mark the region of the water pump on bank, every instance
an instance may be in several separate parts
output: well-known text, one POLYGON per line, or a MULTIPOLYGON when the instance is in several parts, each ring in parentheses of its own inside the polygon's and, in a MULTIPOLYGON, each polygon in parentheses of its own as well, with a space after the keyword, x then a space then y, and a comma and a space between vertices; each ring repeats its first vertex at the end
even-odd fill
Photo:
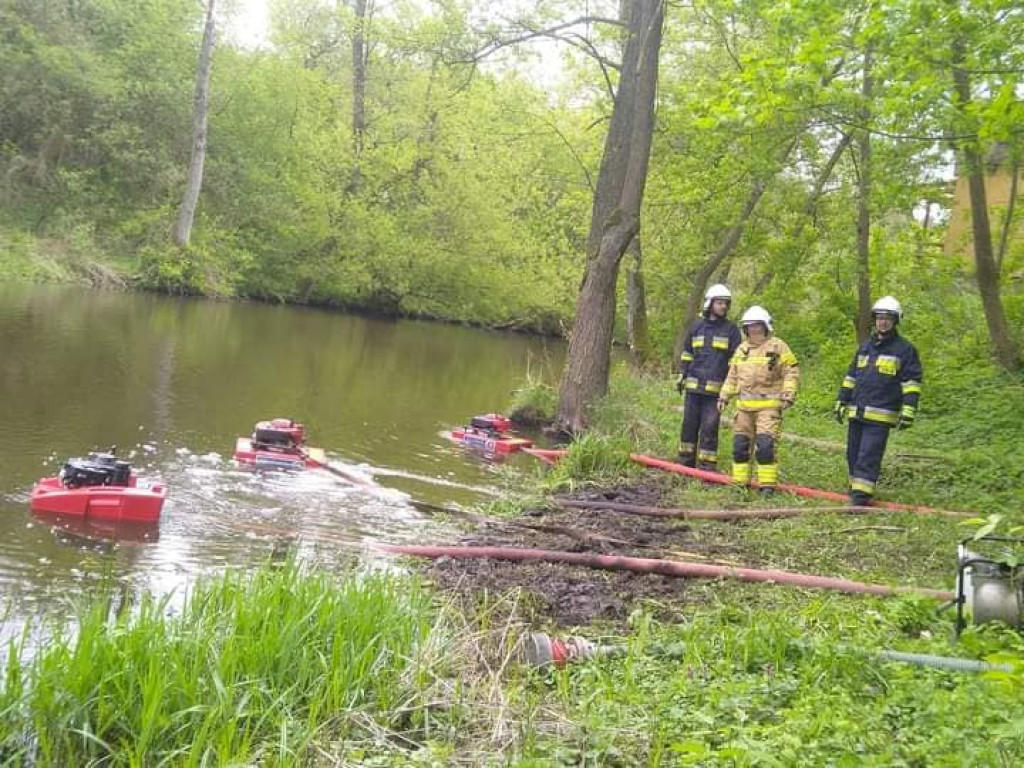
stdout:
POLYGON ((962 540, 957 551, 957 568, 956 595, 952 603, 956 608, 956 632, 958 636, 968 623, 981 624, 998 621, 1018 630, 1024 629, 1024 539, 1010 537, 984 536, 962 540))

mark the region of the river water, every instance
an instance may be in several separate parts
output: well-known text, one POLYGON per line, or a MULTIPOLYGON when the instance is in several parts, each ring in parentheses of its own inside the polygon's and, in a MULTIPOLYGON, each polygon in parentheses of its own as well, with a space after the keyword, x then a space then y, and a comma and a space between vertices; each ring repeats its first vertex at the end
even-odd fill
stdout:
POLYGON ((7 624, 29 615, 63 611, 69 599, 89 594, 94 584, 111 577, 134 589, 176 594, 193 576, 233 566, 247 567, 289 551, 328 564, 364 555, 372 541, 445 541, 452 533, 413 506, 412 501, 468 503, 485 496, 462 486, 508 493, 507 473, 449 444, 440 433, 476 413, 505 409, 515 388, 528 374, 553 380, 564 359, 564 345, 557 341, 422 322, 372 319, 303 308, 92 291, 63 287, 4 286, 0 288, 0 426, 0 586, 7 624), (57 525, 31 516, 28 495, 37 478, 55 475, 66 458, 113 445, 132 462, 142 479, 167 483, 169 494, 159 525, 142 529, 57 525), (231 457, 236 436, 250 434, 255 421, 281 415, 306 423, 311 445, 326 448, 331 464, 375 481, 370 487, 356 487, 323 470, 300 473, 257 473, 237 467, 231 457))

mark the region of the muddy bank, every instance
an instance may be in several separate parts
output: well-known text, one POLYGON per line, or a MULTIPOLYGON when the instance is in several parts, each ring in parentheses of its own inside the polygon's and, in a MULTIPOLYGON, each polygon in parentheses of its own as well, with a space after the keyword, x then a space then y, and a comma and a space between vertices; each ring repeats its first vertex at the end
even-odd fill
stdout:
MULTIPOLYGON (((428 568, 429 577, 440 589, 471 610, 486 601, 520 590, 517 609, 525 621, 568 627, 600 622, 623 623, 634 609, 641 607, 662 620, 679 620, 699 597, 688 580, 648 574, 604 571, 570 565, 442 558, 428 568)), ((496 546, 547 549, 652 558, 689 559, 705 562, 734 562, 736 547, 709 542, 695 535, 691 525, 678 519, 641 517, 604 510, 568 510, 537 507, 508 522, 478 522, 468 525, 457 543, 467 546, 496 546)), ((570 496, 575 499, 664 506, 665 483, 645 482, 635 486, 577 492, 570 496)))

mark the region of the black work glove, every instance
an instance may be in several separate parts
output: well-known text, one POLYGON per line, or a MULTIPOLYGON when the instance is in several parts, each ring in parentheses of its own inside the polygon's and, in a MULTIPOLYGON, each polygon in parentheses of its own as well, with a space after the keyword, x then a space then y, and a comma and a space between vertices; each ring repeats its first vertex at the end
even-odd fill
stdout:
POLYGON ((834 405, 833 409, 833 413, 836 420, 840 425, 844 423, 845 418, 847 414, 847 408, 846 404, 839 400, 837 400, 834 405))

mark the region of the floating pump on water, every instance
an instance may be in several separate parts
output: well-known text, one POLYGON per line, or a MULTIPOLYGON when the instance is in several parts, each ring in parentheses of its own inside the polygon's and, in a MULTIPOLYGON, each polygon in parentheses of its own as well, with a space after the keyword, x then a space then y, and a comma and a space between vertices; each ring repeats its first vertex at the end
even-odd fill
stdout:
POLYGON ((472 417, 468 426, 457 428, 446 434, 452 441, 485 456, 491 457, 513 453, 532 446, 532 441, 514 435, 509 432, 512 425, 509 418, 500 414, 489 413, 472 417))

